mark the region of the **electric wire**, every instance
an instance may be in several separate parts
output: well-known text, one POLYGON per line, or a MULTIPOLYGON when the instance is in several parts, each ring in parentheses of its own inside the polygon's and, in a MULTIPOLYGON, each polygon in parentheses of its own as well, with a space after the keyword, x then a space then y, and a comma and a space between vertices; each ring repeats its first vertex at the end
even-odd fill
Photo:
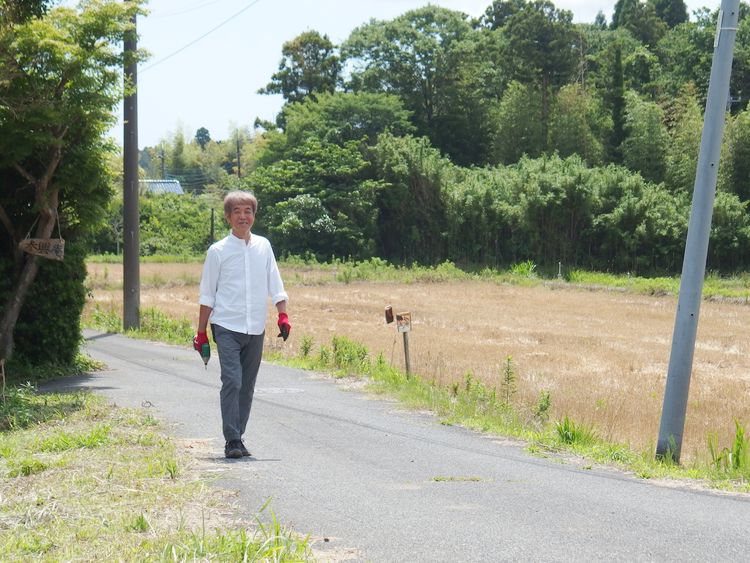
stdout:
POLYGON ((211 0, 211 1, 196 5, 185 9, 180 11, 162 14, 150 16, 156 19, 162 19, 181 15, 186 14, 205 7, 224 1, 225 0, 211 0))
POLYGON ((219 29, 240 15, 259 2, 261 0, 253 0, 252 2, 240 10, 203 34, 170 54, 155 62, 139 70, 139 73, 143 73, 166 61, 200 41, 215 31, 219 29))

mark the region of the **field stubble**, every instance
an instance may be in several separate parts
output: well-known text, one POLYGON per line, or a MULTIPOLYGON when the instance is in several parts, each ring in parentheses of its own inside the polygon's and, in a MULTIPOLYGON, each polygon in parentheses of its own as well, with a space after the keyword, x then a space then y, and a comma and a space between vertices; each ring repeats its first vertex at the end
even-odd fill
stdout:
MULTIPOLYGON (((276 339, 275 317, 269 315, 266 333, 267 346, 287 356, 298 356, 303 335, 311 337, 316 347, 330 343, 332 336, 344 336, 366 346, 373 358, 381 353, 394 367, 404 367, 403 341, 394 324, 385 325, 384 308, 390 304, 396 312, 411 311, 410 357, 412 372, 442 385, 464 382, 467 373, 499 391, 507 356, 512 358, 518 390, 513 403, 533 409, 542 390, 551 393, 551 419, 566 417, 593 426, 607 440, 628 443, 637 450, 652 448, 657 436, 676 307, 675 296, 652 296, 558 285, 512 286, 483 281, 458 281, 431 283, 354 282, 346 284, 321 280, 314 270, 281 267, 290 297, 289 311, 293 326, 292 337, 285 344, 276 339)), ((729 444, 734 436, 734 419, 745 425, 750 421, 750 307, 744 304, 707 301, 702 304, 683 447, 683 457, 705 456, 708 432, 716 432, 720 444, 729 444)), ((197 320, 200 264, 145 264, 141 264, 141 308, 155 307, 173 317, 197 320)), ((122 310, 122 268, 117 264, 89 264, 89 281, 93 296, 88 303, 122 310)))

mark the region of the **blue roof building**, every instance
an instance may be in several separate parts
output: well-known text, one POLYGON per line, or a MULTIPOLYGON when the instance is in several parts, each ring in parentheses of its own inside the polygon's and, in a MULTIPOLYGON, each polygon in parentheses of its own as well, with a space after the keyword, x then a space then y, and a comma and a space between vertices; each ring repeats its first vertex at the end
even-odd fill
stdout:
POLYGON ((151 194, 159 194, 172 193, 182 195, 185 193, 181 185, 179 180, 173 179, 164 179, 160 180, 152 179, 147 179, 145 180, 139 180, 139 187, 141 191, 151 194))

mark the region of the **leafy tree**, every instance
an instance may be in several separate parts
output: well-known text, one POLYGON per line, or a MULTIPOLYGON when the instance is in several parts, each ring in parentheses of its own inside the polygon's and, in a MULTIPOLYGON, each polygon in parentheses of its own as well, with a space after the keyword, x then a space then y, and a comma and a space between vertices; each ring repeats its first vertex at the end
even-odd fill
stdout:
POLYGON ((618 0, 615 5, 612 21, 612 29, 624 29, 629 31, 633 36, 646 45, 654 47, 667 31, 667 24, 658 16, 653 3, 645 3, 640 0, 618 0))
MULTIPOLYGON (((0 223, 4 227, 0 242, 5 249, 8 285, 0 325, 0 358, 10 358, 13 352, 14 330, 25 302, 40 269, 40 258, 19 252, 17 243, 28 233, 37 238, 51 238, 58 219, 71 242, 89 227, 103 208, 108 197, 105 155, 109 147, 103 136, 114 120, 112 112, 121 98, 120 86, 123 57, 118 47, 133 15, 140 9, 137 2, 94 1, 82 3, 80 11, 66 8, 52 9, 45 15, 12 26, 0 25, 0 175, 4 188, 0 196, 0 223)), ((64 333, 74 340, 69 347, 76 351, 79 334, 72 323, 64 333)))
POLYGON ((573 74, 576 62, 576 47, 579 40, 572 23, 572 12, 565 10, 558 10, 550 0, 534 0, 524 4, 522 8, 508 17, 502 30, 505 41, 505 55, 511 68, 510 77, 525 84, 533 83, 541 96, 541 116, 542 136, 546 138, 550 108, 551 95, 569 80, 573 74))
POLYGON ((719 183, 721 190, 737 195, 741 202, 750 201, 750 111, 746 110, 728 120, 725 137, 725 150, 719 172, 720 176, 719 183))
POLYGON ((707 265, 713 269, 728 272, 735 271, 742 267, 747 267, 750 257, 750 217, 747 212, 748 202, 742 201, 734 194, 719 191, 716 195, 711 223, 711 235, 708 254, 707 265))
POLYGON ((702 113, 697 101, 697 92, 692 84, 688 84, 683 88, 680 97, 676 99, 670 112, 669 119, 671 123, 669 134, 669 141, 666 156, 666 183, 673 190, 681 190, 691 193, 694 185, 703 124, 702 113))
POLYGON ((742 267, 746 267, 750 261, 750 217, 748 213, 748 201, 742 201, 734 194, 719 191, 716 195, 713 210, 708 259, 706 264, 712 269, 724 271, 734 271, 742 267))
POLYGON ((204 127, 200 127, 196 132, 195 136, 195 140, 198 144, 200 146, 201 150, 205 150, 206 146, 211 140, 209 131, 204 127))
POLYGON ((621 56, 623 51, 620 46, 616 46, 614 53, 614 63, 612 67, 612 86, 608 98, 612 119, 612 133, 609 140, 609 154, 611 161, 618 163, 622 163, 622 153, 621 149, 625 136, 625 99, 624 76, 621 56))
POLYGON ((438 132, 438 124, 453 115, 461 112, 463 108, 443 103, 454 98, 443 94, 454 79, 456 69, 451 66, 458 62, 450 53, 458 43, 473 32, 465 14, 433 6, 426 7, 408 12, 390 21, 372 21, 355 29, 342 46, 342 58, 351 64, 352 70, 348 86, 352 91, 384 92, 396 95, 402 100, 407 110, 411 111, 418 134, 428 136, 437 146, 442 148, 444 139, 438 132))
POLYGON ((378 191, 377 208, 379 212, 377 228, 377 245, 378 255, 393 261, 403 263, 414 262, 433 264, 445 260, 445 235, 447 224, 446 189, 454 179, 455 167, 432 146, 426 138, 397 137, 385 132, 371 151, 370 155, 375 175, 382 184, 382 188, 378 191))
POLYGON ((578 153, 589 165, 601 164, 604 159, 604 147, 601 139, 605 137, 609 129, 607 120, 597 99, 584 90, 581 86, 574 84, 563 87, 558 93, 553 109, 549 132, 549 145, 550 149, 557 151, 562 158, 578 153))
POLYGON ((670 29, 658 44, 655 49, 661 63, 662 72, 661 76, 662 88, 667 94, 676 96, 684 84, 690 82, 696 86, 700 105, 704 107, 707 93, 713 54, 713 45, 715 26, 715 21, 708 18, 702 18, 695 22, 687 22, 670 29))
POLYGON ((524 85, 518 82, 512 82, 506 91, 494 117, 494 123, 496 132, 492 147, 492 163, 514 164, 524 155, 531 157, 537 157, 544 151, 546 144, 541 116, 542 109, 541 96, 533 85, 524 85))
POLYGON ((357 92, 359 93, 326 93, 300 103, 290 104, 283 109, 286 126, 286 141, 289 146, 298 146, 308 137, 313 137, 340 145, 353 140, 361 140, 369 144, 375 144, 379 135, 389 129, 394 135, 403 135, 415 131, 410 121, 410 113, 397 96, 381 93, 357 92))
POLYGON ((626 113, 625 117, 626 137, 622 145, 623 163, 630 169, 641 173, 645 179, 654 182, 661 182, 665 175, 665 156, 668 143, 668 137, 664 122, 664 112, 658 104, 641 99, 635 92, 630 91, 626 92, 626 113))
POLYGON ((471 33, 461 40, 453 44, 447 55, 447 75, 444 87, 437 92, 437 105, 442 108, 449 108, 435 116, 433 128, 433 143, 456 164, 464 166, 483 165, 489 162, 491 155, 491 142, 495 132, 492 114, 507 84, 507 71, 503 62, 502 35, 497 31, 483 30, 471 33))
POLYGON ((22 23, 32 18, 40 18, 45 14, 54 0, 0 0, 0 26, 4 23, 22 23))
POLYGON ((373 256, 377 214, 374 203, 380 184, 371 178, 368 164, 359 149, 359 142, 351 141, 339 146, 309 136, 301 145, 294 147, 286 158, 255 170, 245 180, 246 186, 255 192, 264 210, 258 217, 257 229, 272 238, 275 247, 279 253, 300 255, 311 253, 321 260, 337 257, 367 258, 373 256))
POLYGON ((688 21, 688 16, 687 7, 684 0, 648 0, 648 2, 654 6, 654 10, 657 16, 671 28, 688 21))
POLYGON ((484 14, 480 17, 480 24, 492 30, 501 28, 506 25, 509 18, 525 8, 526 0, 493 0, 490 6, 486 9, 484 14))
POLYGON ((317 31, 306 31, 290 41, 284 43, 282 47, 282 57, 278 71, 272 77, 271 82, 257 92, 264 94, 281 94, 287 102, 299 102, 309 96, 324 92, 333 92, 338 82, 341 69, 341 64, 334 45, 326 35, 321 36, 317 31))
POLYGON ((652 99, 656 99, 659 92, 658 82, 657 79, 660 75, 660 67, 658 59, 649 49, 644 46, 638 46, 626 55, 623 61, 623 69, 624 85, 626 89, 630 89, 647 96, 652 99))

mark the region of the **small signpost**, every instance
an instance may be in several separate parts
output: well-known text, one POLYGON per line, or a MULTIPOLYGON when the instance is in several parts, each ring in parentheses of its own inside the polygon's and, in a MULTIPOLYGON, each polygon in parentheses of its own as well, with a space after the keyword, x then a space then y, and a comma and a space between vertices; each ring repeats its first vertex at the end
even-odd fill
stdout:
MULTIPOLYGON (((403 334, 405 365, 405 370, 408 378, 410 371, 409 337, 411 329, 411 312, 402 312, 395 315, 396 324, 398 332, 403 334)), ((385 308, 385 318, 387 324, 394 322, 394 315, 391 305, 385 308)))
POLYGON ((49 239, 27 238, 18 243, 19 248, 26 253, 40 256, 46 258, 61 261, 64 259, 64 245, 65 241, 62 239, 49 239))

